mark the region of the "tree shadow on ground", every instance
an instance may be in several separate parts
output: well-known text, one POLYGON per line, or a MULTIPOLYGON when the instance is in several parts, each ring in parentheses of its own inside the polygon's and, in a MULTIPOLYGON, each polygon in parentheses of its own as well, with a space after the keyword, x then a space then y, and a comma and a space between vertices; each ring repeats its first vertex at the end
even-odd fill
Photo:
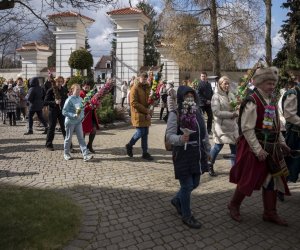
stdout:
POLYGON ((0 155, 0 160, 8 160, 19 159, 22 157, 16 156, 12 156, 0 155))
POLYGON ((47 139, 43 138, 31 138, 28 137, 24 138, 14 138, 0 139, 0 145, 5 144, 22 144, 29 143, 31 141, 44 141, 47 139))
POLYGON ((23 176, 36 175, 40 173, 36 172, 14 172, 7 170, 0 170, 0 178, 12 177, 17 176, 23 176))
MULTIPOLYGON (((102 154, 107 154, 124 156, 128 154, 126 154, 125 144, 124 147, 116 147, 97 149, 96 147, 96 152, 98 152, 102 154)), ((171 157, 171 152, 164 149, 158 148, 149 148, 149 153, 154 156, 164 156, 171 157)), ((140 155, 142 154, 142 150, 140 146, 140 143, 137 143, 133 148, 133 154, 136 155, 140 155)))
POLYGON ((39 151, 41 149, 45 149, 45 146, 41 145, 34 145, 30 144, 23 147, 20 147, 20 145, 13 145, 2 147, 0 147, 0 154, 4 154, 18 152, 32 152, 39 151))
POLYGON ((275 246, 279 249, 291 249, 300 244, 298 234, 300 227, 300 211, 296 205, 300 200, 300 193, 298 192, 287 202, 278 204, 279 214, 288 220, 290 226, 286 228, 262 221, 262 204, 260 192, 255 192, 251 198, 247 197, 241 206, 242 223, 235 222, 229 216, 226 206, 234 190, 208 192, 209 188, 200 186, 192 193, 192 211, 195 216, 203 225, 200 230, 191 229, 183 224, 180 217, 170 202, 176 191, 170 191, 170 186, 158 187, 169 191, 158 191, 150 181, 137 188, 128 185, 124 188, 110 187, 79 186, 63 191, 70 194, 88 211, 92 211, 98 215, 98 222, 90 236, 89 240, 84 239, 85 228, 90 222, 89 215, 85 217, 81 231, 75 240, 69 243, 69 247, 81 247, 104 248, 108 247, 118 249, 130 247, 135 247, 139 249, 149 249, 158 246, 172 249, 176 247, 187 249, 201 249, 207 247, 221 249, 226 249, 230 247, 234 249, 256 248, 269 249, 275 246))

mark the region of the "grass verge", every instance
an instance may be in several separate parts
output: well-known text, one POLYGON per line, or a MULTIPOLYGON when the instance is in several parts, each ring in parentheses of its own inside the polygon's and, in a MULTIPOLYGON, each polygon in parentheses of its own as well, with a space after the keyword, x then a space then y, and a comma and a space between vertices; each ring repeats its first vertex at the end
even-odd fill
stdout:
POLYGON ((72 239, 79 230, 82 213, 81 208, 74 203, 71 199, 61 194, 52 191, 11 186, 4 185, 0 185, 0 249, 61 249, 71 239, 72 239))

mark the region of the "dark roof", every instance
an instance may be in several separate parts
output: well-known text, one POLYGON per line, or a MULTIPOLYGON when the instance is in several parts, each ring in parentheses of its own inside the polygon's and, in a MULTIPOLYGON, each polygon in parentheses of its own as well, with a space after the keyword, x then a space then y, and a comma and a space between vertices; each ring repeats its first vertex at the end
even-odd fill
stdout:
POLYGON ((97 63, 95 67, 95 69, 106 69, 106 62, 108 61, 112 62, 112 57, 110 56, 104 55, 104 57, 103 55, 97 63))

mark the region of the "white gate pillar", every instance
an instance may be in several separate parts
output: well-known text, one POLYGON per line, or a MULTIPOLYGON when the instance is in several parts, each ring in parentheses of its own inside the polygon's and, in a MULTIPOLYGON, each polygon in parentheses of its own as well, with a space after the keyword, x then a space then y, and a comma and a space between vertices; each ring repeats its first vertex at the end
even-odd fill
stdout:
POLYGON ((133 75, 137 75, 140 69, 143 65, 144 57, 144 36, 146 33, 146 26, 150 21, 149 17, 146 16, 142 10, 135 8, 124 8, 111 11, 107 13, 116 25, 116 29, 115 32, 117 37, 116 52, 116 96, 116 101, 118 104, 121 100, 121 92, 120 90, 122 81, 129 81, 133 75))
POLYGON ((71 77, 71 69, 69 66, 68 62, 70 55, 72 52, 81 48, 85 48, 85 40, 87 36, 86 29, 95 21, 92 19, 75 12, 68 11, 66 12, 56 13, 48 16, 49 20, 56 25, 56 29, 54 33, 56 36, 56 76, 71 77))

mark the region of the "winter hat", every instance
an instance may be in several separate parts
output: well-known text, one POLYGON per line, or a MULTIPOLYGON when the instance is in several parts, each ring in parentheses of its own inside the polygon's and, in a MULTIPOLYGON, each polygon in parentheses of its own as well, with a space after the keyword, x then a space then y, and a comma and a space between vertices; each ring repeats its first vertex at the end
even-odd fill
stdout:
POLYGON ((269 67, 267 68, 261 68, 257 69, 253 77, 253 85, 257 87, 258 86, 264 82, 270 80, 275 81, 277 84, 278 79, 279 75, 278 77, 279 72, 278 68, 274 67, 269 67))

